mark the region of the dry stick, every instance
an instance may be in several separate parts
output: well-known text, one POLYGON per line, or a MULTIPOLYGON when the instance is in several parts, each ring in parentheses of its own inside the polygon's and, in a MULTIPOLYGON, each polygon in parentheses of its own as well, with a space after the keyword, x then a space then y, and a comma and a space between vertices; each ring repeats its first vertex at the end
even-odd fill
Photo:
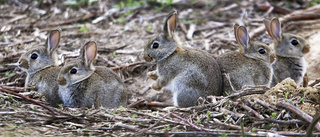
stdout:
POLYGON ((172 116, 177 118, 183 121, 192 127, 200 131, 202 131, 202 128, 198 127, 190 122, 188 120, 181 117, 171 112, 169 112, 172 116))
POLYGON ((137 62, 135 63, 134 63, 127 65, 116 67, 112 67, 109 69, 116 70, 122 69, 126 68, 138 65, 145 64, 147 63, 145 62, 137 62))
POLYGON ((144 99, 140 99, 142 100, 139 100, 127 106, 129 108, 134 108, 138 106, 144 102, 146 101, 144 99))
POLYGON ((273 110, 276 109, 276 108, 268 103, 265 102, 255 97, 254 96, 253 100, 261 105, 265 107, 273 110))
MULTIPOLYGON (((217 124, 232 128, 232 129, 236 129, 241 130, 241 127, 239 126, 226 123, 224 123, 215 118, 212 120, 217 124)), ((244 130, 247 131, 248 131, 248 128, 244 127, 244 130)))
POLYGON ((272 12, 278 13, 281 14, 287 14, 292 12, 292 10, 285 8, 280 7, 275 4, 270 5, 262 4, 257 4, 258 9, 262 10, 267 11, 271 8, 273 8, 272 12))
MULTIPOLYGON (((320 18, 320 5, 315 5, 317 6, 314 6, 304 10, 298 10, 289 14, 285 15, 284 17, 280 17, 279 20, 283 23, 291 21, 303 20, 316 19, 320 18)), ((261 26, 250 32, 250 38, 253 38, 261 34, 265 31, 265 27, 266 26, 262 25, 261 26)))
MULTIPOLYGON (((33 28, 38 27, 36 28, 41 28, 47 26, 47 27, 50 26, 56 26, 68 24, 80 21, 83 21, 93 17, 97 15, 96 14, 90 13, 87 14, 83 16, 68 20, 60 22, 55 22, 47 24, 48 23, 42 24, 32 24, 16 25, 17 26, 11 25, 12 29, 9 30, 20 29, 33 28)), ((9 31, 8 29, 7 31, 9 31)))
POLYGON ((270 88, 264 87, 259 86, 251 88, 246 88, 244 89, 240 92, 234 93, 226 97, 234 100, 236 100, 237 98, 241 98, 239 97, 255 94, 263 94, 270 88))
POLYGON ((161 118, 154 124, 145 129, 140 130, 137 134, 137 136, 139 136, 151 129, 157 125, 164 119, 166 118, 164 117, 166 117, 170 114, 167 114, 161 118))
MULTIPOLYGON (((291 104, 284 102, 280 102, 276 104, 277 107, 281 107, 286 109, 296 114, 304 120, 310 123, 312 122, 313 118, 309 115, 300 109, 296 107, 291 104)), ((320 124, 318 123, 317 122, 316 126, 315 126, 318 131, 320 131, 320 124)))
POLYGON ((254 115, 260 119, 264 119, 264 117, 254 110, 248 106, 243 103, 235 102, 233 102, 233 105, 239 105, 240 106, 249 112, 253 113, 254 115))
POLYGON ((0 91, 8 93, 8 94, 12 94, 13 95, 18 96, 32 103, 40 106, 48 110, 53 113, 53 114, 58 115, 58 113, 54 111, 54 110, 47 106, 37 101, 26 96, 24 96, 20 94, 9 90, 4 88, 3 89, 1 85, 0 87, 0 91))
POLYGON ((320 78, 318 78, 308 86, 312 87, 318 84, 319 82, 320 84, 320 78))

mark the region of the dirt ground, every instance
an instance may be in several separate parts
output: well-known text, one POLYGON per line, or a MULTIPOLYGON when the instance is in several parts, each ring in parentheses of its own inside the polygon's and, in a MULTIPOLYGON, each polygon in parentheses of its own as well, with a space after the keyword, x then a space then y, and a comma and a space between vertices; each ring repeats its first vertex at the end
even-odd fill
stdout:
MULTIPOLYGON (((110 67, 120 75, 130 90, 128 105, 143 99, 146 105, 150 102, 160 102, 166 104, 172 104, 171 96, 169 91, 156 91, 150 88, 153 80, 148 78, 146 73, 155 69, 155 63, 146 63, 142 56, 144 46, 149 39, 161 32, 166 16, 173 8, 179 12, 179 23, 177 33, 185 47, 204 50, 216 57, 229 51, 237 50, 238 46, 234 38, 233 29, 233 24, 238 23, 246 26, 252 32, 263 25, 263 18, 284 17, 292 12, 306 9, 318 3, 311 1, 298 0, 293 2, 260 0, 256 1, 251 0, 235 1, 231 0, 219 1, 203 0, 199 1, 189 0, 174 0, 171 4, 145 0, 137 1, 124 0, 118 1, 111 0, 90 2, 86 0, 80 0, 75 4, 73 0, 62 1, 50 0, 5 0, 0 2, 0 32, 1 36, 0 47, 0 84, 16 91, 24 86, 26 74, 14 65, 18 60, 21 54, 30 48, 44 43, 50 30, 60 28, 62 33, 59 50, 61 63, 66 58, 79 56, 79 47, 90 40, 96 41, 98 46, 98 57, 94 64, 110 67), (270 6, 270 1, 274 11, 263 8, 270 6)), ((304 135, 311 121, 302 118, 297 114, 281 106, 278 102, 286 102, 300 109, 312 118, 320 114, 319 98, 320 86, 314 85, 305 88, 297 86, 292 80, 288 79, 269 90, 261 87, 249 88, 245 91, 265 91, 262 93, 236 97, 209 97, 203 100, 199 106, 187 108, 139 106, 135 108, 94 109, 80 108, 54 108, 55 114, 20 97, 10 95, 4 92, 0 92, 0 136, 124 136, 240 136, 242 123, 247 136, 267 136, 267 133, 278 135, 304 135), (252 108, 253 112, 244 106, 252 108)), ((308 69, 309 85, 314 83, 320 76, 320 38, 320 17, 290 20, 282 25, 284 31, 301 35, 307 39, 311 46, 311 51, 304 56, 309 65, 308 69)), ((32 91, 20 93, 48 105, 43 97, 36 92, 32 91)), ((273 40, 264 32, 252 38, 270 44, 273 40)), ((316 135, 320 136, 319 128, 316 135)))

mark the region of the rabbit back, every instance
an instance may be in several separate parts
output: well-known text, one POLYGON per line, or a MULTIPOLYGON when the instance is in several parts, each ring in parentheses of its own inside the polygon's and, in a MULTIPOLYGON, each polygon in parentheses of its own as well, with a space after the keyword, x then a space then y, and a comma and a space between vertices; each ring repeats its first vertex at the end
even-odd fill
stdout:
POLYGON ((203 51, 191 49, 186 49, 183 51, 175 52, 169 57, 165 60, 158 62, 157 67, 158 74, 161 79, 167 79, 164 81, 168 81, 168 84, 163 86, 167 89, 174 93, 173 94, 174 105, 179 106, 185 107, 197 105, 197 99, 200 97, 205 97, 209 95, 221 95, 222 86, 221 73, 217 63, 214 58, 207 53, 203 51))
POLYGON ((273 72, 270 63, 262 61, 257 59, 249 58, 245 56, 242 53, 235 51, 231 52, 229 52, 218 57, 217 61, 220 67, 222 75, 223 75, 223 87, 224 95, 227 91, 227 95, 228 94, 232 93, 232 89, 230 85, 231 81, 232 87, 233 85, 234 90, 240 90, 243 86, 248 85, 264 85, 269 86, 271 81, 273 72), (230 83, 225 75, 225 74, 229 75, 230 80, 230 83))
POLYGON ((101 106, 110 108, 111 107, 126 106, 127 100, 127 90, 124 84, 117 74, 112 71, 106 67, 98 66, 93 66, 92 63, 97 53, 97 47, 95 42, 91 41, 85 44, 82 48, 81 52, 80 57, 74 60, 66 60, 65 64, 61 70, 58 77, 59 89, 59 93, 65 105, 69 107, 87 107, 91 108, 93 106, 97 108, 101 106))

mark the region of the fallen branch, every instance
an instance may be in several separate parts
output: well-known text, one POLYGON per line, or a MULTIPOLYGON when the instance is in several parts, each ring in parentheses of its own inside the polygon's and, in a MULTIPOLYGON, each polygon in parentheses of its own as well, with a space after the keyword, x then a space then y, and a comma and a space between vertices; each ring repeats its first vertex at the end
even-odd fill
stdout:
POLYGON ((253 113, 254 115, 260 119, 264 119, 264 117, 254 110, 248 106, 243 103, 235 102, 233 102, 233 105, 237 105, 241 106, 241 107, 249 112, 253 113))
POLYGON ((52 114, 58 115, 58 113, 54 111, 54 110, 47 106, 37 101, 26 96, 24 96, 20 94, 13 91, 9 90, 5 88, 2 87, 4 86, 0 86, 0 91, 5 92, 9 94, 11 94, 22 98, 32 103, 40 106, 50 111, 51 113, 52 111, 52 114))
POLYGON ((319 82, 320 84, 320 78, 318 78, 308 86, 312 87, 318 84, 319 82))
MULTIPOLYGON (((300 109, 296 107, 291 104, 284 102, 280 102, 275 105, 278 107, 284 108, 296 114, 301 118, 306 121, 310 123, 312 123, 313 118, 309 115, 300 109)), ((318 131, 320 131, 320 125, 318 122, 315 126, 318 131)))
POLYGON ((202 131, 202 128, 198 127, 190 122, 188 120, 181 117, 171 112, 170 111, 171 116, 175 117, 183 121, 189 125, 190 126, 196 129, 197 130, 202 131))

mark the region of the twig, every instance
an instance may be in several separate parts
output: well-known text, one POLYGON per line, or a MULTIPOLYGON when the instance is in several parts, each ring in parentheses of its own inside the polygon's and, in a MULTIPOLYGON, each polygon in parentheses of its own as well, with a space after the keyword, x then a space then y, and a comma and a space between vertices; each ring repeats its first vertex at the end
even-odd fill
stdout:
MULTIPOLYGON (((301 118, 306 121, 310 123, 312 123, 313 118, 309 115, 300 109, 296 107, 291 104, 284 102, 280 102, 276 104, 277 107, 281 107, 286 109, 296 114, 301 118)), ((318 131, 320 131, 320 125, 318 122, 315 126, 318 131)))
MULTIPOLYGON (((222 122, 215 118, 212 120, 217 124, 232 128, 233 129, 241 130, 241 127, 236 125, 225 123, 222 122)), ((247 131, 248 131, 248 128, 244 127, 244 130, 247 131)))
POLYGON ((139 100, 127 106, 129 108, 134 108, 138 106, 144 102, 146 101, 144 99, 140 99, 142 100, 139 100))
POLYGON ((1 86, 0 87, 0 91, 5 92, 9 94, 10 94, 21 97, 22 98, 32 103, 40 106, 48 110, 53 113, 53 114, 58 115, 58 113, 54 111, 54 110, 47 106, 37 101, 26 96, 24 96, 20 94, 9 90, 4 88, 1 86))
POLYGON ((264 119, 264 117, 254 110, 248 106, 243 103, 235 102, 233 102, 233 105, 237 105, 241 106, 241 107, 249 112, 253 113, 254 115, 260 119, 264 119))
POLYGON ((265 86, 256 86, 252 87, 245 87, 240 91, 242 92, 237 92, 232 94, 226 97, 234 100, 235 100, 243 96, 245 96, 255 94, 264 94, 269 88, 265 86))
POLYGON ((318 84, 319 82, 320 84, 320 78, 317 78, 315 81, 308 85, 311 87, 312 87, 318 84))
POLYGON ((112 67, 109 69, 116 70, 122 69, 126 68, 139 65, 144 64, 146 64, 146 62, 137 62, 127 65, 116 67, 112 67))
POLYGON ((190 126, 196 129, 197 130, 202 131, 202 128, 198 127, 190 122, 188 120, 181 117, 171 112, 169 112, 172 116, 177 118, 183 121, 189 125, 190 126))
POLYGON ((191 40, 193 36, 193 32, 194 33, 196 29, 196 25, 194 24, 190 24, 189 29, 187 33, 187 39, 190 40, 191 40))

